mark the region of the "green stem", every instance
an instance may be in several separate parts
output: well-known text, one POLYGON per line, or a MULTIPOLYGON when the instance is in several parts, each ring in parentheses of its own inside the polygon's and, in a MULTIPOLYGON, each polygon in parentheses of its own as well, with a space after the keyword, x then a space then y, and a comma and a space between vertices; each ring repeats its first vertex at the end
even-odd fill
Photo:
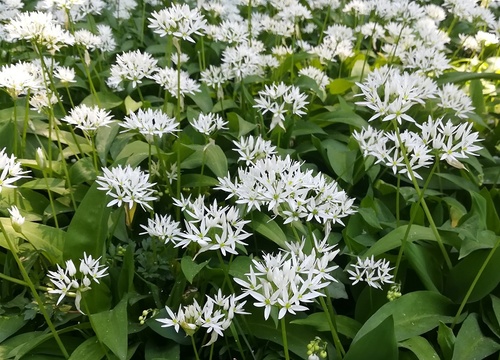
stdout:
POLYGON ((54 337, 61 351, 66 359, 68 359, 69 355, 56 330, 45 307, 43 302, 38 293, 26 270, 23 265, 11 240, 9 235, 6 231, 2 222, 0 220, 0 225, 1 231, 17 264, 21 273, 26 284, 31 290, 32 294, 36 301, 42 314, 54 337))
POLYGON ((487 265, 500 244, 500 237, 497 237, 497 241, 494 247, 490 251, 487 257, 476 275, 465 296, 461 303, 456 315, 451 326, 452 330, 458 321, 458 319, 462 312, 477 283, 479 280, 487 265))
POLYGON ((282 317, 280 321, 281 325, 282 335, 283 344, 285 356, 285 359, 288 360, 290 359, 288 348, 287 335, 286 328, 285 317, 282 317))
POLYGON ((194 351, 196 360, 200 360, 196 346, 194 339, 194 336, 193 335, 189 336, 191 337, 192 346, 194 351))
POLYGON ((408 172, 410 178, 413 184, 419 198, 421 198, 421 202, 423 209, 436 240, 445 260, 448 269, 452 269, 452 264, 448 254, 445 248, 440 235, 439 232, 424 198, 423 193, 418 184, 417 180, 409 163, 408 155, 405 148, 404 144, 401 139, 397 121, 393 118, 393 123, 395 131, 404 159, 408 172))
MULTIPOLYGON (((326 319, 327 317, 328 324, 331 332, 338 358, 342 359, 343 355, 345 355, 345 351, 341 343, 336 327, 335 317, 335 313, 332 306, 330 301, 328 305, 327 304, 322 296, 320 296, 319 299, 324 312, 327 314, 326 319)), ((328 298, 328 294, 327 295, 328 298)))
POLYGON ((57 215, 55 209, 54 201, 50 188, 45 170, 42 170, 43 175, 49 198, 52 212, 53 214, 55 224, 57 229, 59 229, 59 223, 58 225, 57 215))

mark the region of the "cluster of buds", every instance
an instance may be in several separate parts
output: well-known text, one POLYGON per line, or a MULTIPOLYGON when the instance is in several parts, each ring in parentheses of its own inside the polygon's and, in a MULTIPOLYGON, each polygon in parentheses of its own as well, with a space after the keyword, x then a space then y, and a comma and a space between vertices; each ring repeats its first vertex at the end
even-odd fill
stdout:
POLYGON ((313 360, 326 359, 327 357, 327 352, 326 350, 327 346, 327 342, 322 340, 320 337, 315 337, 315 339, 310 342, 307 346, 308 351, 307 349, 308 360, 313 360))
POLYGON ((401 289, 401 284, 393 284, 390 289, 387 293, 387 298, 389 301, 393 301, 397 299, 402 296, 401 289))
POLYGON ((158 310, 156 309, 150 309, 143 310, 142 314, 138 317, 140 325, 144 325, 146 320, 149 318, 147 317, 154 317, 158 312, 158 310), (152 314, 151 315, 151 316, 148 315, 152 314))

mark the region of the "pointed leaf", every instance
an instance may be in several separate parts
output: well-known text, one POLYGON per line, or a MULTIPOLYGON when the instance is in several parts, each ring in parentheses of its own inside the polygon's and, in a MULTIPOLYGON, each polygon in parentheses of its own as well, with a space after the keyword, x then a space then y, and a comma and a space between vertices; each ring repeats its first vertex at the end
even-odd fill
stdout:
POLYGON ((420 336, 417 336, 406 340, 399 343, 399 346, 407 349, 411 351, 416 356, 418 360, 430 360, 434 359, 439 360, 440 358, 428 340, 420 336))
POLYGON ((187 280, 192 284, 195 277, 208 263, 210 261, 208 260, 200 264, 196 263, 191 257, 192 256, 184 256, 181 261, 181 268, 187 280))
POLYGON ((105 352, 102 344, 100 344, 96 336, 89 338, 79 345, 71 354, 69 360, 100 360, 105 356, 105 352))
POLYGON ((286 235, 277 223, 264 213, 260 212, 252 212, 252 220, 248 225, 260 234, 271 240, 283 249, 286 248, 285 242, 287 241, 286 235))
POLYGON ((468 360, 473 359, 478 360, 483 359, 500 350, 500 344, 492 339, 484 336, 479 326, 478 319, 478 315, 475 313, 471 313, 467 318, 462 325, 456 339, 453 355, 453 360, 468 360))

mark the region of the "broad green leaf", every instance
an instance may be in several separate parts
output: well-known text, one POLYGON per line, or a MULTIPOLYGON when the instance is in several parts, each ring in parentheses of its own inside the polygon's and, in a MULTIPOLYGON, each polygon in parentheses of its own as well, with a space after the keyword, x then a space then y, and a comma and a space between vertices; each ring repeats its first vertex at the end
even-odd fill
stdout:
POLYGON ((419 243, 408 242, 405 246, 405 254, 410 265, 417 274, 428 291, 429 290, 439 292, 442 287, 442 273, 441 269, 440 256, 436 256, 435 250, 424 245, 420 245, 419 243))
MULTIPOLYGON (((35 248, 43 251, 45 256, 53 263, 57 263, 61 264, 63 261, 63 253, 62 251, 67 237, 65 232, 59 229, 53 227, 27 221, 23 224, 22 229, 23 233, 27 241, 35 248)), ((9 236, 14 237, 21 236, 12 227, 10 218, 1 218, 0 220, 6 231, 9 236)), ((9 249, 8 245, 3 234, 0 231, 0 246, 9 249)))
MULTIPOLYGON (((488 260, 491 250, 478 250, 473 252, 463 259, 455 266, 451 270, 445 285, 445 292, 455 303, 460 303, 466 295, 475 278, 486 261, 488 261, 473 289, 467 301, 469 303, 477 301, 488 295, 500 282, 500 271, 498 271, 498 265, 500 262, 500 247, 496 247, 494 252, 488 260)), ((497 237, 497 241, 500 241, 500 237, 497 237)))
POLYGON ((137 102, 134 100, 129 96, 127 96, 124 101, 125 108, 126 110, 126 114, 129 115, 139 109, 143 104, 141 101, 137 102))
POLYGON ((92 160, 90 157, 86 157, 79 160, 74 164, 70 167, 69 174, 70 180, 72 185, 76 185, 85 182, 89 183, 96 179, 97 174, 92 160))
POLYGON ((475 109, 474 110, 477 114, 481 115, 485 113, 485 105, 483 93, 483 87, 481 81, 478 79, 474 79, 470 81, 469 88, 469 96, 471 97, 472 103, 475 109))
POLYGON ((198 174, 183 174, 181 178, 181 183, 183 188, 207 187, 217 186, 220 182, 218 180, 210 176, 198 174))
POLYGON ((390 316, 394 316, 394 327, 397 341, 401 341, 423 334, 432 329, 438 326, 440 321, 445 323, 453 321, 455 313, 455 309, 451 301, 444 296, 434 292, 426 291, 416 291, 404 295, 398 299, 388 303, 383 306, 365 322, 353 341, 353 344, 366 334, 376 328, 379 324, 390 316))
POLYGON ((64 245, 64 258, 76 260, 82 257, 84 252, 96 258, 101 256, 104 249, 104 245, 108 234, 108 219, 111 209, 106 205, 110 200, 105 194, 105 192, 97 189, 97 185, 95 182, 87 192, 83 200, 78 207, 67 230, 67 240, 64 245))
POLYGON ((131 143, 127 144, 117 156, 115 160, 115 164, 129 164, 133 167, 141 163, 144 159, 148 158, 150 150, 152 155, 158 154, 156 148, 143 141, 138 140, 131 143))
POLYGON ((292 130, 292 135, 294 136, 298 136, 314 134, 321 134, 326 135, 326 132, 320 127, 316 124, 312 122, 299 120, 295 122, 293 127, 292 130))
POLYGON ((229 131, 239 138, 247 134, 256 128, 256 124, 249 122, 244 119, 238 114, 234 112, 226 113, 226 117, 228 122, 229 131))
POLYGON ((105 352, 102 344, 98 340, 96 336, 92 336, 94 337, 89 338, 79 345, 71 354, 69 360, 100 360, 105 356, 105 352))
POLYGON ((320 88, 315 80, 309 77, 304 75, 300 75, 295 82, 295 85, 299 87, 301 90, 306 92, 310 91, 314 93, 321 101, 325 101, 326 99, 326 94, 323 88, 320 88))
POLYGON ((203 84, 202 84, 200 88, 202 90, 199 92, 194 93, 196 94, 187 94, 187 97, 191 98, 198 106, 204 113, 208 113, 213 109, 213 105, 209 90, 207 86, 203 84))
POLYGON ((20 314, 15 316, 0 316, 0 344, 9 337, 14 334, 24 326, 28 322, 20 314))
POLYGON ((34 190, 46 190, 51 189, 49 190, 53 192, 61 195, 65 195, 69 194, 69 190, 66 187, 66 181, 63 179, 47 178, 48 179, 40 178, 42 179, 37 179, 29 181, 25 183, 20 186, 22 188, 26 188, 34 190))
POLYGON ((338 177, 350 184, 352 184, 353 172, 354 169, 352 165, 355 161, 357 156, 357 150, 353 150, 349 149, 347 145, 338 141, 332 139, 328 139, 322 142, 322 143, 326 150, 327 156, 331 167, 338 177))
POLYGON ((317 124, 322 127, 332 124, 339 123, 343 123, 354 127, 359 129, 368 126, 368 122, 358 115, 353 111, 349 109, 332 108, 330 111, 326 112, 310 117, 309 120, 317 124))
POLYGON ((478 320, 478 315, 475 313, 471 313, 463 323, 457 336, 453 354, 453 360, 470 360, 472 359, 479 360, 483 359, 500 350, 500 344, 492 339, 484 336, 480 328, 478 320))
POLYGON ((236 257, 235 257, 233 261, 230 263, 229 273, 233 278, 237 278, 244 279, 247 272, 248 274, 252 265, 252 259, 246 256, 240 255, 236 257))
POLYGON ((92 320, 94 330, 99 341, 105 345, 121 360, 125 360, 127 355, 128 339, 128 329, 127 310, 128 296, 124 296, 115 308, 111 310, 89 315, 92 320))
POLYGON ((330 93, 331 94, 336 95, 345 93, 348 90, 354 85, 355 85, 354 82, 348 80, 343 78, 339 78, 331 81, 327 87, 330 93))
MULTIPOLYGON (((306 325, 310 326, 314 328, 318 331, 325 332, 330 332, 330 328, 326 316, 330 316, 322 312, 316 312, 303 319, 292 320, 290 323, 300 325, 306 325)), ((357 333, 362 325, 357 321, 353 319, 346 316, 340 315, 336 315, 335 319, 337 327, 337 332, 349 338, 354 338, 357 333)))
POLYGON ((118 290, 119 298, 124 297, 128 293, 132 293, 134 290, 134 286, 133 282, 135 273, 134 256, 135 244, 131 242, 126 248, 125 254, 123 257, 123 266, 122 264, 118 282, 118 290))
POLYGON ((498 323, 500 326, 500 299, 497 297, 491 294, 490 295, 492 302, 492 307, 498 323))
POLYGON ((145 360, 180 360, 180 345, 172 342, 168 344, 154 342, 156 341, 151 340, 146 343, 144 356, 145 360))
POLYGON ((208 263, 210 261, 208 260, 200 264, 196 263, 190 256, 187 255, 182 257, 181 262, 181 268, 187 280, 192 284, 195 277, 208 263))
POLYGON ((98 106, 104 109, 112 109, 119 106, 123 103, 122 99, 118 97, 118 96, 111 92, 97 92, 96 95, 92 94, 89 95, 80 103, 91 107, 94 106, 98 106))
MULTIPOLYGON (((183 345, 188 345, 191 343, 190 339, 180 327, 179 333, 175 331, 175 329, 173 326, 167 327, 162 326, 163 324, 156 320, 161 319, 170 318, 165 308, 166 307, 162 307, 156 316, 146 321, 146 325, 162 337, 173 340, 176 343, 183 345)), ((175 313, 177 312, 177 307, 171 310, 175 313)))
POLYGON ((222 177, 226 176, 228 172, 228 168, 227 159, 223 151, 219 146, 214 143, 210 143, 205 149, 205 158, 206 164, 211 171, 218 177, 222 177))
MULTIPOLYGON (((367 257, 374 255, 375 256, 379 255, 401 246, 401 242, 405 234, 408 225, 403 225, 393 230, 379 240, 363 254, 367 257)), ((436 241, 434 234, 430 228, 418 225, 412 225, 408 235, 407 241, 412 242, 418 240, 425 240, 436 241)), ((442 236, 441 238, 445 244, 454 245, 449 243, 447 238, 442 236)))
POLYGON ((439 85, 447 83, 454 83, 465 82, 471 80, 477 79, 481 79, 500 80, 500 74, 489 72, 478 73, 474 72, 458 72, 454 71, 452 72, 447 72, 443 74, 436 80, 439 85))
POLYGON ((444 323, 440 322, 438 330, 438 336, 437 340, 445 360, 451 360, 456 340, 455 336, 451 328, 445 325, 444 323))
POLYGON ((374 327, 360 337, 356 337, 345 356, 343 360, 360 360, 364 359, 377 360, 398 360, 398 350, 395 331, 395 324, 393 320, 393 316, 389 315, 374 327))
POLYGON ((434 359, 439 360, 440 358, 428 340, 420 336, 416 336, 403 341, 399 343, 399 346, 407 349, 411 351, 416 356, 418 360, 430 360, 434 359))
POLYGON ((53 337, 52 333, 31 332, 32 336, 28 338, 26 342, 19 346, 15 348, 9 353, 9 357, 14 357, 14 360, 22 359, 25 355, 35 349, 40 345, 46 341, 47 341, 53 337))
POLYGON ((114 141, 119 131, 121 128, 118 122, 110 124, 108 127, 102 127, 98 128, 95 140, 95 144, 97 153, 102 164, 107 164, 106 160, 109 152, 114 141))
POLYGON ((285 242, 286 244, 287 239, 285 234, 278 224, 267 215, 261 212, 254 211, 252 214, 252 221, 248 224, 254 230, 260 234, 271 240, 279 246, 284 249, 286 248, 285 242))
POLYGON ((221 112, 222 111, 226 111, 229 109, 239 108, 238 107, 238 105, 231 99, 224 99, 224 100, 217 102, 214 106, 211 111, 213 113, 221 112))

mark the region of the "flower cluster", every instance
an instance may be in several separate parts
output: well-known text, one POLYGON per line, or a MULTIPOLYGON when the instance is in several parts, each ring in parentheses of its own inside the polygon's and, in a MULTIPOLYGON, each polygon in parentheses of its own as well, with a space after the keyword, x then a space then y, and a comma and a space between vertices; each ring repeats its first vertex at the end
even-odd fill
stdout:
POLYGON ((108 126, 113 122, 110 112, 95 106, 90 107, 84 104, 81 104, 71 109, 68 115, 62 118, 62 120, 82 130, 89 135, 93 135, 99 127, 108 126))
POLYGON ((157 319, 155 320, 162 323, 161 327, 169 327, 173 326, 178 333, 181 327, 187 335, 192 336, 201 328, 205 328, 207 334, 211 334, 210 339, 204 346, 208 346, 212 344, 217 340, 219 336, 223 336, 223 331, 227 329, 231 324, 235 314, 247 314, 243 309, 245 302, 238 303, 235 295, 224 296, 219 288, 218 293, 213 297, 206 295, 207 300, 202 308, 195 299, 193 304, 183 307, 179 306, 177 313, 174 313, 167 305, 166 308, 169 318, 157 319))
POLYGON ((271 130, 278 125, 285 130, 285 114, 289 111, 293 114, 301 116, 305 114, 304 109, 308 103, 306 100, 307 96, 305 94, 301 93, 298 87, 281 82, 277 84, 266 85, 264 90, 258 91, 259 98, 255 100, 256 104, 253 106, 262 110, 262 115, 268 112, 272 112, 272 118, 270 126, 270 130, 271 130))
POLYGON ((287 243, 289 250, 282 250, 276 254, 266 254, 262 256, 262 260, 254 259, 250 270, 245 279, 234 278, 236 282, 244 288, 242 297, 249 295, 255 299, 254 306, 259 307, 264 307, 264 316, 267 320, 273 307, 279 309, 278 319, 283 318, 288 313, 294 314, 298 311, 304 311, 309 309, 304 305, 313 302, 315 298, 326 295, 320 291, 336 280, 330 273, 339 266, 330 264, 339 252, 333 246, 329 246, 326 237, 321 242, 314 238, 315 247, 309 255, 304 252, 305 238, 299 243, 287 243))
POLYGON ((153 58, 149 53, 142 53, 138 50, 121 53, 123 54, 117 56, 116 63, 111 66, 111 76, 108 78, 107 83, 111 88, 120 89, 122 81, 129 81, 132 83, 132 87, 134 88, 141 83, 143 78, 150 78, 156 69, 157 60, 153 58))
POLYGON ((108 275, 106 271, 108 268, 99 263, 100 258, 94 260, 91 255, 87 256, 85 252, 82 260, 80 258, 80 265, 78 271, 72 259, 65 262, 65 269, 61 268, 59 264, 57 266, 57 271, 48 271, 47 275, 52 283, 56 288, 47 291, 52 294, 59 294, 57 305, 67 296, 75 298, 75 306, 79 312, 83 313, 80 308, 80 304, 82 297, 82 293, 91 289, 92 282, 99 283, 99 279, 108 275))
POLYGON ((370 287, 381 289, 383 285, 393 283, 393 275, 389 272, 394 268, 390 268, 390 262, 384 259, 380 259, 375 261, 373 256, 370 258, 362 259, 358 257, 356 264, 351 264, 352 270, 346 270, 351 275, 348 279, 353 281, 352 286, 360 282, 366 282, 370 287))
POLYGON ((207 114, 201 114, 195 118, 190 121, 191 126, 197 131, 207 136, 213 135, 216 131, 223 129, 227 129, 225 126, 229 123, 223 120, 221 116, 217 114, 211 113, 207 114))
POLYGON ((239 141, 232 141, 238 147, 232 150, 237 151, 240 156, 238 161, 245 161, 246 165, 248 166, 255 163, 255 161, 265 158, 272 155, 276 154, 276 146, 273 146, 271 141, 264 140, 261 136, 255 137, 250 135, 246 137, 241 137, 239 141))
POLYGON ((149 175, 138 168, 133 168, 129 165, 123 167, 120 165, 111 169, 106 168, 102 168, 103 176, 97 176, 96 182, 99 186, 98 189, 106 192, 106 194, 114 198, 106 205, 110 207, 116 204, 120 207, 123 203, 127 204, 129 209, 133 209, 137 203, 143 208, 153 209, 147 202, 157 200, 157 197, 153 196, 154 191, 153 187, 156 183, 149 183, 149 175))
POLYGON ((13 99, 17 99, 19 96, 40 91, 43 87, 43 81, 41 69, 32 63, 20 62, 20 63, 9 65, 3 65, 0 69, 0 88, 4 88, 13 99))
POLYGON ((302 163, 293 160, 288 156, 284 159, 274 155, 258 160, 247 168, 238 168, 238 177, 232 182, 230 175, 219 179, 220 185, 216 188, 230 193, 227 198, 236 197, 236 204, 244 204, 248 212, 255 208, 260 211, 262 206, 266 206, 268 211, 272 211, 275 216, 280 216, 285 219, 284 223, 302 220, 310 221, 314 219, 328 227, 336 223, 342 223, 342 219, 354 212, 353 205, 354 200, 348 197, 345 191, 339 189, 338 184, 321 173, 314 175, 312 170, 303 171, 301 167, 302 163))
POLYGON ((173 118, 164 113, 160 110, 149 109, 145 110, 139 109, 137 113, 132 113, 123 119, 125 120, 119 124, 126 129, 121 132, 136 130, 145 137, 148 142, 151 144, 155 136, 161 138, 163 135, 172 134, 178 130, 179 123, 173 118))
POLYGON ((21 163, 17 161, 15 155, 9 155, 5 152, 6 148, 3 148, 0 152, 0 194, 2 191, 3 187, 12 188, 16 187, 13 183, 20 179, 24 177, 29 177, 25 174, 29 171, 24 171, 21 167, 21 163))

